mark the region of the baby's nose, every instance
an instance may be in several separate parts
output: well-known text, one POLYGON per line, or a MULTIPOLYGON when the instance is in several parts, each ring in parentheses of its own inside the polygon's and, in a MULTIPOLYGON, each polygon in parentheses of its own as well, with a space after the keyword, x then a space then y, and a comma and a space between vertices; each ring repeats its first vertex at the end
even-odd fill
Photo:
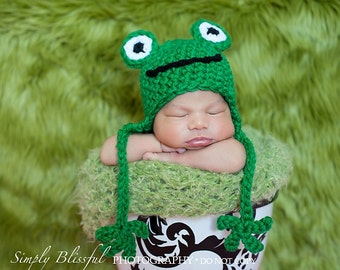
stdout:
POLYGON ((188 128, 191 130, 196 129, 206 129, 208 126, 208 118, 203 114, 193 114, 195 115, 191 115, 189 122, 188 128))

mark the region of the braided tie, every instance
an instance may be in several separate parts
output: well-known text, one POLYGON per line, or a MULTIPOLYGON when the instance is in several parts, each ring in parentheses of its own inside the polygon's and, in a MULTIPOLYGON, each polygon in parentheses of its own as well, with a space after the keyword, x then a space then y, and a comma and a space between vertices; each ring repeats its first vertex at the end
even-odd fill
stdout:
POLYGON ((246 249, 253 253, 257 253, 263 250, 265 246, 252 234, 261 234, 268 231, 271 227, 273 222, 271 217, 265 217, 260 220, 244 220, 242 217, 240 218, 233 216, 228 215, 224 215, 219 217, 217 221, 217 227, 219 230, 230 229, 232 230, 231 234, 225 239, 224 244, 226 250, 232 251, 236 251, 239 245, 240 241, 242 241, 246 249))
MULTIPOLYGON (((239 120, 235 126, 238 135, 238 139, 245 147, 247 157, 245 167, 243 168, 244 174, 241 184, 240 205, 240 217, 232 216, 228 215, 220 216, 217 221, 217 227, 220 231, 226 229, 231 231, 230 235, 225 239, 224 244, 225 248, 230 251, 236 251, 241 241, 242 241, 246 249, 253 253, 258 253, 264 249, 264 245, 253 234, 261 234, 270 230, 273 222, 272 218, 267 216, 259 220, 254 220, 251 198, 252 185, 256 161, 256 154, 252 143, 241 129, 241 121, 239 120)), ((236 117, 240 117, 235 110, 236 117)))
POLYGON ((136 243, 134 235, 141 238, 145 239, 149 237, 149 232, 146 224, 142 222, 137 220, 127 222, 124 226, 120 226, 117 224, 106 226, 99 228, 96 232, 96 238, 104 244, 100 248, 101 252, 108 257, 112 257, 123 250, 122 257, 130 262, 136 255, 136 243))
POLYGON ((136 132, 141 133, 144 129, 144 125, 149 123, 150 120, 146 118, 146 120, 138 124, 127 124, 118 131, 117 138, 117 145, 119 170, 117 187, 118 199, 117 203, 116 224, 106 226, 99 228, 96 232, 96 239, 104 244, 99 248, 103 254, 108 257, 112 257, 123 250, 122 257, 130 262, 136 255, 136 245, 135 236, 145 239, 149 237, 149 231, 147 226, 144 222, 136 220, 128 221, 129 206, 130 202, 129 197, 129 177, 127 155, 126 149, 127 147, 128 136, 132 133, 136 132))

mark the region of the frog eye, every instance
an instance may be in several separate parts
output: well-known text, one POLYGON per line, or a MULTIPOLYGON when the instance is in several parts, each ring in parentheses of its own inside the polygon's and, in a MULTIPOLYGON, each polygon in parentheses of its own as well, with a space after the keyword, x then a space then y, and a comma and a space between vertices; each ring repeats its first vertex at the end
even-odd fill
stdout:
POLYGON ((208 41, 214 44, 214 46, 221 50, 224 50, 230 47, 231 43, 231 39, 229 35, 222 27, 215 23, 204 20, 200 20, 193 25, 191 30, 193 35, 195 39, 208 41))
POLYGON ((222 30, 218 27, 207 22, 204 22, 199 25, 199 30, 203 38, 207 40, 215 43, 218 42, 222 42, 226 40, 227 38, 227 37, 222 30))
POLYGON ((152 49, 152 39, 147 36, 143 35, 142 35, 131 38, 124 46, 124 49, 126 54, 129 59, 134 60, 139 60, 144 58, 148 56, 150 53, 152 49))
POLYGON ((144 31, 137 31, 130 34, 125 40, 121 48, 121 53, 125 62, 129 67, 140 68, 144 62, 144 61, 150 54, 155 47, 158 46, 157 41, 152 33, 144 31))

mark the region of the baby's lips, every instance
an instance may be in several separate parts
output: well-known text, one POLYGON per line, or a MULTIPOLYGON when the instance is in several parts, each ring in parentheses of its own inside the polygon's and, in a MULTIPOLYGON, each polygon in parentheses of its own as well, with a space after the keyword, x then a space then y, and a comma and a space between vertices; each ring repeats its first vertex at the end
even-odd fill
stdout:
POLYGON ((204 137, 196 137, 192 139, 191 140, 186 142, 188 146, 193 147, 204 147, 210 145, 212 143, 212 139, 204 137))

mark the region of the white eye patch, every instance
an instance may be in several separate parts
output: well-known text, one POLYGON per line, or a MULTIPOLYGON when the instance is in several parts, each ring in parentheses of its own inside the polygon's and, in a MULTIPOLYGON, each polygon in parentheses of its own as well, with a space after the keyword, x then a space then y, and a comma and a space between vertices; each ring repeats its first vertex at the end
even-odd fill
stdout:
POLYGON ((127 57, 132 60, 139 60, 144 58, 148 56, 152 50, 152 46, 153 40, 149 37, 145 35, 142 35, 133 37, 128 41, 127 41, 123 48, 127 57))
POLYGON ((226 40, 227 40, 227 36, 225 34, 222 29, 221 29, 215 25, 211 24, 207 22, 202 22, 199 26, 199 30, 202 37, 207 40, 215 43, 222 42, 226 40))

